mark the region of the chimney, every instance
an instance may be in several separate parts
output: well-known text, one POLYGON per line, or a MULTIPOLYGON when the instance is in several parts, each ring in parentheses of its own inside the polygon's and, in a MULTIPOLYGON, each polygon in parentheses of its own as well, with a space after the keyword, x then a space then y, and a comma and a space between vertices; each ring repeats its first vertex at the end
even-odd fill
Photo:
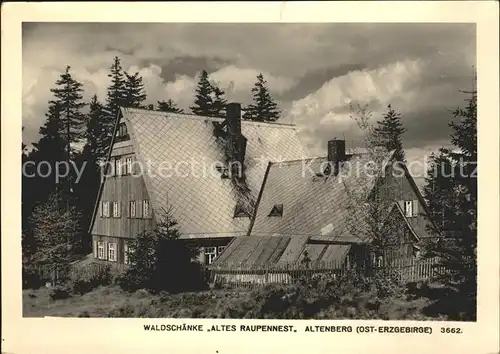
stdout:
POLYGON ((241 135, 241 105, 238 103, 229 103, 226 107, 226 119, 228 126, 228 134, 237 136, 241 135))
MULTIPOLYGON (((229 156, 230 163, 238 163, 232 167, 234 168, 238 168, 243 166, 245 156, 247 139, 242 135, 241 130, 241 105, 238 103, 229 103, 226 107, 226 118, 228 138, 227 141, 228 146, 227 148, 229 156)), ((243 172, 240 169, 239 173, 243 172)))
POLYGON ((345 146, 345 140, 332 139, 328 141, 328 161, 330 165, 333 169, 332 173, 337 174, 338 172, 340 163, 346 159, 345 146))

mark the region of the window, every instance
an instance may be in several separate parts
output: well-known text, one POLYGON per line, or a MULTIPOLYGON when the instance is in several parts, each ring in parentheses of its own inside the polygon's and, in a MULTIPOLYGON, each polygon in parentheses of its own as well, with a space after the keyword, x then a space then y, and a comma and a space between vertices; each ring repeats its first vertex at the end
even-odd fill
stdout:
POLYGON ((98 259, 105 259, 104 244, 104 242, 98 242, 97 245, 97 253, 98 259))
POLYGON ((283 204, 275 204, 268 216, 277 216, 281 217, 283 213, 283 204))
POLYGON ((115 161, 115 176, 121 176, 122 174, 122 160, 120 158, 116 158, 115 161))
POLYGON ((228 167, 223 165, 224 164, 217 164, 219 165, 215 166, 216 170, 221 174, 221 178, 224 179, 226 179, 230 177, 229 175, 229 171, 228 167))
POLYGON ((131 157, 127 157, 125 161, 124 175, 128 175, 132 174, 132 159, 131 157))
POLYGON ((136 201, 130 201, 129 206, 129 217, 131 218, 135 218, 137 217, 136 206, 137 205, 136 201))
POLYGON ((115 243, 109 243, 108 246, 108 260, 111 261, 117 261, 117 257, 116 248, 117 244, 115 243))
POLYGON ((404 208, 404 212, 406 217, 414 217, 418 216, 418 208, 419 204, 418 200, 407 200, 403 202, 404 208))
POLYGON ((117 142, 129 140, 129 135, 128 133, 126 124, 122 122, 122 123, 119 124, 117 132, 115 141, 117 142))
POLYGON ((413 215, 412 208, 413 210, 412 205, 413 205, 412 201, 404 201, 404 208, 405 216, 408 217, 412 217, 413 215))
POLYGON ((121 203, 119 202, 113 202, 113 217, 116 218, 120 218, 121 216, 121 203))
POLYGON ((143 218, 149 218, 151 217, 149 201, 148 200, 144 200, 143 203, 143 218))
POLYGON ((217 255, 217 248, 215 247, 205 247, 204 250, 205 260, 205 264, 211 264, 216 257, 217 255))
POLYGON ((225 250, 226 246, 220 246, 217 248, 217 252, 219 256, 224 250, 225 250))
POLYGON ((109 217, 110 215, 109 207, 109 203, 108 201, 104 201, 103 203, 102 201, 102 207, 101 205, 102 212, 102 216, 105 217, 109 217))
POLYGON ((247 209, 241 204, 237 204, 235 208, 233 217, 249 217, 251 216, 247 209))
POLYGON ((124 245, 124 264, 129 264, 129 250, 128 245, 126 242, 124 245))

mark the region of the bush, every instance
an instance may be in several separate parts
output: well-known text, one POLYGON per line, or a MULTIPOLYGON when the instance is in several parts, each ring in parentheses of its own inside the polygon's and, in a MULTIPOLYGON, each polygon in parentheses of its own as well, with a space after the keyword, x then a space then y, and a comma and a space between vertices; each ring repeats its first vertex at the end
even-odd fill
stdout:
POLYGON ((70 294, 71 292, 69 288, 61 286, 56 286, 50 290, 49 295, 52 300, 57 300, 66 299, 70 297, 71 296, 70 294))
POLYGON ((169 210, 165 210, 164 220, 160 222, 155 230, 148 230, 141 233, 129 241, 130 265, 125 274, 116 280, 122 289, 133 292, 139 289, 146 289, 156 293, 165 290, 173 293, 178 292, 200 290, 207 287, 203 270, 194 260, 198 254, 198 250, 196 246, 180 239, 180 234, 177 228, 177 222, 171 218, 169 210))
POLYGON ((80 270, 76 276, 72 279, 71 284, 72 292, 81 295, 87 293, 95 289, 100 286, 110 285, 112 276, 111 278, 110 265, 103 266, 95 264, 91 264, 85 268, 80 270))

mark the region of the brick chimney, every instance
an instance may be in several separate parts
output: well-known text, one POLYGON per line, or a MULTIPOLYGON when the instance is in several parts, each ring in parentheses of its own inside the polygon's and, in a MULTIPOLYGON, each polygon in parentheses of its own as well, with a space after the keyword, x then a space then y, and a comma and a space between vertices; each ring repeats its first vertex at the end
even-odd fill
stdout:
POLYGON ((231 135, 241 135, 241 104, 237 103, 229 103, 226 107, 226 119, 228 127, 228 133, 231 135))
MULTIPOLYGON (((238 166, 243 166, 245 157, 247 140, 242 134, 241 129, 241 105, 238 103, 229 103, 226 107, 226 120, 228 137, 227 142, 227 146, 228 158, 230 163, 236 163, 240 165, 238 166)), ((237 165, 232 166, 237 168, 237 165)))
POLYGON ((328 148, 327 146, 328 152, 327 157, 330 165, 332 169, 333 174, 337 174, 340 167, 340 163, 346 159, 345 146, 345 140, 339 140, 334 138, 334 139, 328 141, 328 148))

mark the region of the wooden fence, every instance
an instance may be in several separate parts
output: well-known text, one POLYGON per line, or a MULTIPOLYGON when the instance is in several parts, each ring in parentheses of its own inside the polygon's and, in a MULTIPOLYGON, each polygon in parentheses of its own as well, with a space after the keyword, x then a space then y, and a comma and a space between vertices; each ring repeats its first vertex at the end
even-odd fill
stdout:
POLYGON ((54 284, 70 279, 92 279, 107 272, 114 273, 123 271, 126 267, 121 264, 113 264, 94 261, 93 262, 82 264, 78 262, 69 264, 49 265, 44 265, 36 267, 23 267, 23 283, 30 282, 30 277, 42 282, 54 284))
POLYGON ((370 277, 379 274, 384 274, 396 277, 400 282, 407 283, 433 279, 438 274, 442 274, 445 270, 438 262, 437 258, 419 260, 415 259, 399 259, 392 261, 390 265, 385 265, 361 268, 351 268, 341 264, 335 263, 323 263, 310 267, 306 267, 300 264, 292 264, 275 267, 243 268, 222 268, 214 267, 209 270, 209 278, 211 283, 218 287, 231 288, 240 287, 251 288, 261 286, 267 284, 291 284, 302 278, 307 278, 317 274, 326 274, 335 278, 350 274, 360 274, 370 277))

